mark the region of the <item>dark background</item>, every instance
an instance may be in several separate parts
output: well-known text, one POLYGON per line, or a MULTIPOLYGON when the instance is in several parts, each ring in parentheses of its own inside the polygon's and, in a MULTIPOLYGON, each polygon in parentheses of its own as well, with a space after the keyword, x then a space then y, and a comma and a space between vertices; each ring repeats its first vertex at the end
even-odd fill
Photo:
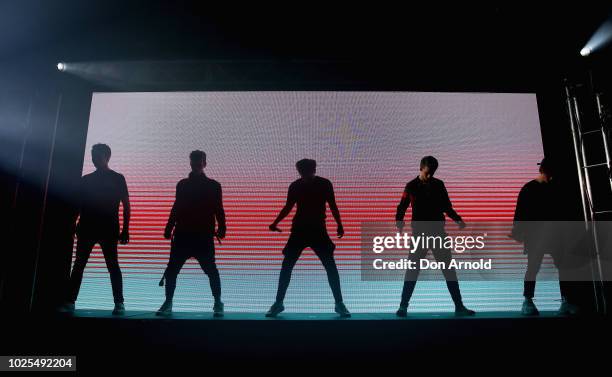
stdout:
POLYGON ((563 168, 560 175, 567 183, 567 217, 580 216, 580 202, 562 87, 565 77, 575 82, 588 82, 587 70, 594 67, 597 85, 608 85, 605 66, 611 61, 609 48, 583 59, 578 52, 597 28, 609 15, 612 7, 600 5, 512 6, 501 3, 477 6, 436 4, 432 6, 337 6, 309 4, 260 7, 237 5, 225 8, 202 2, 120 1, 23 1, 0 4, 0 117, 3 134, 0 147, 2 159, 2 210, 7 242, 2 249, 3 266, 2 299, 17 309, 48 308, 56 304, 61 285, 68 273, 71 248, 70 197, 75 180, 80 176, 91 92, 99 90, 385 90, 537 92, 540 111, 545 153, 556 158, 563 168), (118 67, 119 80, 100 80, 57 71, 56 62, 97 62, 118 67))
MULTIPOLYGON (((224 7, 201 1, 65 1, 0 1, 0 191, 3 241, 0 257, 0 302, 13 313, 44 312, 57 305, 69 271, 72 248, 72 191, 81 171, 91 94, 94 90, 361 90, 537 92, 545 154, 556 159, 561 167, 559 179, 565 182, 567 219, 580 219, 581 211, 575 164, 565 106, 563 79, 604 90, 610 88, 610 47, 583 59, 578 53, 600 24, 611 14, 612 6, 586 2, 519 5, 509 2, 489 2, 485 5, 388 5, 356 2, 344 5, 287 3, 266 6, 234 4, 224 7), (118 67, 121 80, 91 80, 55 69, 57 61, 103 63, 118 67)), ((588 305, 592 304, 592 287, 588 283, 580 295, 588 305)))

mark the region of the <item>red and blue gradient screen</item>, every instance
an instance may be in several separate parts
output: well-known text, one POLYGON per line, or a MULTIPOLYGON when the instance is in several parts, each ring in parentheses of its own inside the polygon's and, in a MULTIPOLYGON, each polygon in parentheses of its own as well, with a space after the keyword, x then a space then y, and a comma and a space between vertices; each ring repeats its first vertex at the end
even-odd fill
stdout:
MULTIPOLYGON (((371 221, 392 221, 406 182, 417 176, 420 158, 431 154, 441 162, 436 176, 445 182, 455 209, 466 221, 511 220, 520 187, 537 175, 537 163, 543 156, 536 95, 521 93, 331 92, 276 91, 272 92, 171 92, 93 93, 83 169, 84 174, 94 171, 89 152, 94 143, 106 143, 112 147, 111 168, 125 175, 132 205, 131 242, 119 247, 127 310, 156 310, 164 300, 164 289, 158 285, 169 256, 170 243, 163 238, 163 230, 174 199, 176 183, 190 172, 188 153, 199 148, 207 153, 206 175, 222 183, 228 231, 221 245, 216 244, 216 257, 222 280, 223 299, 227 312, 264 312, 274 300, 282 257, 281 251, 289 235, 291 215, 279 225, 283 233, 272 233, 267 228, 284 204, 289 184, 298 177, 294 164, 303 157, 317 160, 317 174, 332 180, 346 232, 344 239, 335 239, 335 224, 328 210, 328 228, 337 247, 335 252, 346 305, 354 312, 393 312, 399 303, 402 281, 362 281, 360 271, 360 223, 371 221)), ((295 267, 285 303, 288 312, 332 312, 333 300, 323 267, 309 248, 295 267)), ((519 278, 506 281, 461 281, 465 304, 478 311, 520 311, 523 283, 519 278)), ((211 311, 212 301, 208 280, 194 259, 189 261, 179 275, 174 304, 174 311, 211 311)), ((113 304, 110 281, 100 249, 97 245, 88 263, 77 304, 79 308, 110 309, 113 304)), ((442 278, 418 283, 411 304, 411 312, 445 312, 454 308, 442 278)), ((557 309, 559 300, 558 283, 544 280, 537 285, 536 298, 540 310, 557 309)), ((519 244, 507 257, 518 264, 526 262, 519 244)), ((548 258, 543 268, 551 267, 548 258)))

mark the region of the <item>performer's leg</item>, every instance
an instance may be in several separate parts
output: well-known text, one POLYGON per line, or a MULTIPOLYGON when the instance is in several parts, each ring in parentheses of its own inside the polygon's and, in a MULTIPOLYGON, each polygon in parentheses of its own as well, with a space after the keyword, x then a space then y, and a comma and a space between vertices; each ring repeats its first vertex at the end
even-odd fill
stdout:
POLYGON ((79 293, 85 267, 92 250, 96 242, 94 238, 78 237, 76 248, 76 258, 72 270, 69 283, 69 289, 67 301, 74 304, 77 299, 79 293))
MULTIPOLYGON (((448 290, 455 305, 456 306, 462 305, 462 299, 459 286, 457 275, 455 268, 443 268, 442 272, 444 276, 448 290)), ((433 250, 433 254, 436 261, 445 263, 446 267, 451 262, 452 258, 452 253, 449 249, 443 248, 437 248, 433 250)))
POLYGON ((541 266, 544 254, 535 250, 528 252, 528 263, 524 281, 524 297, 528 299, 533 299, 535 291, 536 283, 536 278, 541 266))
POLYGON ((117 239, 107 239, 100 242, 100 243, 108 270, 109 271, 114 301, 116 304, 124 302, 123 291, 122 276, 118 260, 117 239))
POLYGON ((406 270, 402 292, 401 297, 400 307, 407 307, 413 293, 420 271, 420 260, 426 257, 428 249, 420 249, 411 254, 408 259, 414 264, 414 268, 406 270))
POLYGON ((207 274, 212 294, 216 302, 219 302, 221 298, 221 285, 220 276, 216 265, 215 256, 214 241, 212 237, 210 240, 206 239, 202 246, 204 250, 195 255, 203 271, 207 274))
POLYGON ((332 291, 335 302, 338 303, 343 301, 341 290, 340 280, 338 271, 333 254, 335 246, 331 240, 321 245, 313 245, 312 248, 315 253, 318 257, 326 270, 329 284, 332 291))
POLYGON ((443 247, 432 250, 436 261, 445 263, 445 267, 442 271, 445 278, 448 289, 455 306, 455 316, 471 316, 476 315, 474 311, 467 308, 463 304, 456 271, 455 268, 448 267, 452 260, 452 255, 451 250, 443 247))
POLYGON ((295 265, 305 247, 303 243, 299 240, 290 236, 290 237, 283 251, 284 257, 281 268, 276 299, 276 303, 281 303, 284 301, 285 295, 289 285, 293 268, 295 265))
POLYGON ((165 286, 165 293, 167 301, 172 301, 174 294, 176 286, 177 278, 178 274, 189 257, 188 255, 178 248, 173 246, 171 249, 169 261, 166 269, 165 276, 166 283, 165 286))

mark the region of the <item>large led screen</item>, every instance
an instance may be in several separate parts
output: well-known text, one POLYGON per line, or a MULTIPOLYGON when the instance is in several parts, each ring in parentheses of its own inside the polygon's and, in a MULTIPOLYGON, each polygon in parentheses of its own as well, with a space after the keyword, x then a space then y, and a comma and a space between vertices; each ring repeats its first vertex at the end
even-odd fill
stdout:
MULTIPOLYGON (((93 143, 107 143, 112 149, 111 168, 125 175, 132 205, 131 243, 119 246, 120 264, 123 274, 127 310, 156 310, 164 299, 164 291, 158 284, 168 259, 170 244, 162 236, 174 198, 176 183, 190 172, 188 153, 199 148, 207 153, 206 174, 221 183, 227 220, 227 237, 215 249, 222 282, 223 298, 227 312, 264 312, 274 301, 283 247, 288 238, 291 216, 279 225, 283 233, 272 233, 267 228, 284 204, 289 184, 298 178, 294 163, 304 157, 317 160, 317 174, 332 181, 347 235, 337 240, 332 216, 328 213, 328 229, 337 246, 335 255, 339 269, 345 302, 352 312, 392 312, 398 307, 402 281, 362 281, 360 273, 360 224, 365 221, 392 221, 406 182, 417 176, 421 157, 433 154, 441 164, 435 176, 444 180, 455 208, 466 222, 512 220, 518 193, 523 184, 535 177, 543 153, 536 94, 490 93, 360 92, 319 92, 273 91, 269 92, 195 92, 93 93, 83 170, 83 175, 94 170, 89 153, 93 143)), ((288 312, 333 312, 333 300, 323 267, 311 250, 307 249, 295 268, 285 303, 288 312)), ((461 286, 466 305, 478 311, 519 311, 523 300, 521 279, 502 281, 462 281, 461 286)), ((211 311, 212 297, 206 276, 193 258, 184 266, 178 280, 174 311, 211 311)), ((109 278, 101 251, 96 246, 86 269, 77 307, 109 310, 113 304, 109 278)), ((445 312, 454 308, 441 276, 437 281, 425 280, 418 283, 410 306, 412 312, 445 312)), ((544 280, 537 285, 536 302, 540 310, 555 310, 559 304, 558 282, 544 280)), ((519 244, 505 256, 519 266, 527 263, 519 244)), ((550 259, 546 259, 542 269, 553 269, 550 259)))

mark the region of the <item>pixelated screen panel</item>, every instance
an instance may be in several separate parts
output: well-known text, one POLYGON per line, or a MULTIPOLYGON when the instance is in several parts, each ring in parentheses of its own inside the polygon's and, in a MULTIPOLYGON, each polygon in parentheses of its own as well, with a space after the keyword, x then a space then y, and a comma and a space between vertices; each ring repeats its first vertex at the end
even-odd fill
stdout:
MULTIPOLYGON (((119 247, 127 310, 155 310, 164 300, 164 291, 158 284, 169 256, 169 242, 161 236, 172 204, 176 183, 189 174, 189 151, 203 149, 208 155, 207 175, 222 183, 228 228, 227 238, 215 249, 222 280, 223 298, 228 312, 264 312, 273 301, 282 257, 281 251, 287 239, 291 216, 281 223, 282 233, 271 233, 267 228, 283 205, 289 184, 298 177, 294 163, 303 158, 313 158, 318 162, 317 174, 332 180, 347 234, 341 241, 333 236, 346 305, 354 312, 390 312, 397 308, 402 282, 363 282, 360 276, 359 224, 363 221, 392 221, 406 182, 417 175, 419 162, 424 155, 435 155, 441 163, 436 176, 444 180, 455 207, 467 222, 481 220, 511 220, 520 186, 535 176, 542 151, 536 94, 494 93, 356 92, 199 92, 93 93, 83 174, 93 171, 89 150, 94 143, 108 143, 112 149, 111 168, 126 176, 132 204, 131 243, 119 247)), ((285 303, 288 312, 328 312, 333 310, 333 300, 322 265, 309 249, 296 266, 285 303)), ((462 281, 463 298, 467 305, 479 311, 518 311, 522 300, 522 281, 515 279, 503 282, 462 281)), ((209 311, 213 304, 208 281, 194 259, 189 261, 180 274, 173 308, 177 311, 209 311)), ((101 252, 97 246, 88 264, 77 306, 83 308, 104 309, 113 307, 110 282, 101 252)), ((423 281, 418 284, 410 307, 413 312, 438 312, 454 309, 443 281, 423 281)), ((541 310, 558 308, 558 284, 548 281, 537 284, 536 299, 541 310)), ((515 250, 507 250, 509 260, 526 262, 519 245, 515 250)), ((328 210, 328 228, 334 236, 336 227, 328 210)), ((542 269, 553 268, 551 261, 546 259, 542 269)))

